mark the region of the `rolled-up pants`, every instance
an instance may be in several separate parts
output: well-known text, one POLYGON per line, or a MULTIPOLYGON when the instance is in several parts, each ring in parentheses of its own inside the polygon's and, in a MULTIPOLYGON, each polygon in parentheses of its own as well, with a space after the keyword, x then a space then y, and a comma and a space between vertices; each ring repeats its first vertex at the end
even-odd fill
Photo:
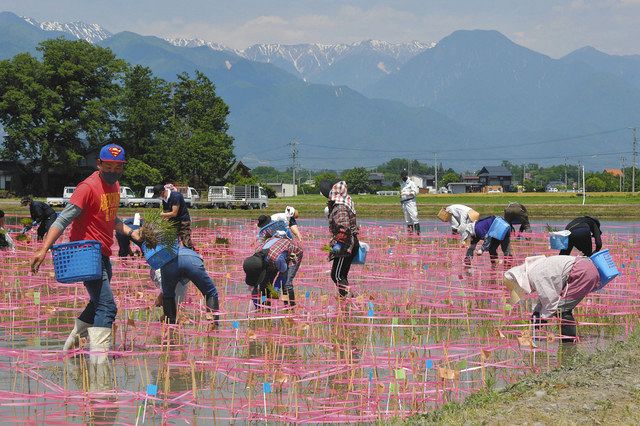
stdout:
POLYGON ((416 203, 415 198, 413 199, 400 202, 404 213, 404 218, 407 225, 414 225, 419 223, 417 207, 416 203))

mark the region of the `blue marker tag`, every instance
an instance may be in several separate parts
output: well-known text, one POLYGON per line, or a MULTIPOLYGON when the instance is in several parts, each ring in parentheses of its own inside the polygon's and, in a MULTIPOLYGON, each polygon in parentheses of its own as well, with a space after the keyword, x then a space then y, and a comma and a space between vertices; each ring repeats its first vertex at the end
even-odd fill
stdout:
POLYGON ((267 298, 266 295, 262 295, 261 297, 261 301, 262 303, 266 302, 267 298))
POLYGON ((269 382, 263 382, 263 393, 267 394, 272 392, 271 383, 269 382))
POLYGON ((373 309, 369 309, 367 314, 369 318, 370 317, 373 317, 374 315, 374 311, 373 309))
POLYGON ((433 367, 433 361, 429 359, 427 360, 426 361, 426 369, 432 369, 433 367))
POLYGON ((369 381, 372 381, 373 379, 374 373, 373 375, 373 371, 371 368, 368 372, 369 381))
POLYGON ((625 264, 623 262, 621 265, 621 268, 625 269, 623 268, 625 268, 625 264))
POLYGON ((233 321, 232 324, 233 329, 238 329, 239 327, 239 322, 237 321, 233 321))
POLYGON ((388 249, 388 254, 393 254, 393 250, 392 249, 388 249))
POLYGON ((309 299, 310 297, 310 291, 306 291, 305 296, 306 299, 309 299))
POLYGON ((372 310, 373 308, 374 310, 374 303, 370 301, 368 303, 368 308, 372 310))
POLYGON ((154 384, 149 384, 147 387, 147 395, 149 396, 153 396, 153 397, 157 396, 158 386, 154 384))
POLYGON ((428 270, 429 266, 428 264, 423 264, 423 268, 424 270, 428 270))

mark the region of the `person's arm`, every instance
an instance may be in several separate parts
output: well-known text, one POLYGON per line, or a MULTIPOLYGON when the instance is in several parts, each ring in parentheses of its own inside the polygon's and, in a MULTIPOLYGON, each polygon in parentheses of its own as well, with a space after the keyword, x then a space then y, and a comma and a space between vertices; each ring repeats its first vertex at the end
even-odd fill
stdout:
POLYGON ((140 234, 139 230, 134 230, 123 222, 121 219, 116 217, 115 222, 115 231, 132 239, 135 241, 140 241, 140 234))
POLYGON ((334 236, 336 241, 343 244, 348 242, 350 235, 349 218, 348 209, 345 205, 339 204, 334 207, 335 212, 333 215, 333 220, 336 227, 337 231, 334 236))
POLYGON ((161 217, 162 217, 165 219, 169 219, 177 216, 178 212, 178 208, 179 209, 177 205, 173 205, 175 206, 172 206, 171 211, 161 213, 161 217))
POLYGON ((275 265, 279 273, 281 273, 281 274, 286 272, 288 268, 287 260, 288 256, 288 252, 283 252, 277 257, 276 261, 276 265, 275 265))
POLYGON ((297 225, 293 225, 289 228, 293 234, 298 240, 302 240, 302 238, 301 234, 297 225))
POLYGON ((595 252, 597 252, 601 250, 602 246, 601 231, 599 227, 594 222, 592 233, 594 238, 595 244, 595 252))
POLYGON ((47 233, 39 250, 37 250, 31 260, 31 269, 33 273, 37 273, 39 268, 45 257, 47 252, 62 234, 68 225, 77 217, 81 214, 82 210, 81 208, 73 204, 69 203, 59 215, 47 233))

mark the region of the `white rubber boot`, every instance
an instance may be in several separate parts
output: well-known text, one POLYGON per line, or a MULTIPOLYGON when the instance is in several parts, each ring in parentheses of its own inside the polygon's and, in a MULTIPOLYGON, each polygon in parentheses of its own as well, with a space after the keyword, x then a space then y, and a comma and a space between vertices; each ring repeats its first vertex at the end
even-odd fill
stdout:
POLYGON ((107 360, 107 356, 111 343, 111 335, 112 329, 103 327, 89 327, 88 331, 90 347, 90 363, 97 364, 105 363, 107 360))
POLYGON ((63 349, 63 353, 68 351, 79 343, 79 337, 86 337, 88 328, 93 324, 85 323, 79 319, 75 319, 75 325, 73 329, 66 340, 63 349))

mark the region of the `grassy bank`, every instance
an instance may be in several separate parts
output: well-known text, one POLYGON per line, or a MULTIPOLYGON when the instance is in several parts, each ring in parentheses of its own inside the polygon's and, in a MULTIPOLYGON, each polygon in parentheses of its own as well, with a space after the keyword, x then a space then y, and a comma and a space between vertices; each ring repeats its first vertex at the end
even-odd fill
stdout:
POLYGON ((562 368, 539 375, 533 374, 503 391, 486 390, 471 396, 463 403, 451 403, 433 412, 408 419, 407 424, 442 425, 531 425, 638 424, 640 420, 640 370, 637 366, 637 361, 640 357, 640 340, 636 334, 624 342, 614 343, 604 350, 591 355, 576 354, 562 368))
MULTIPOLYGON (((582 198, 572 194, 529 193, 523 194, 459 194, 419 195, 418 200, 419 215, 423 218, 434 218, 441 207, 451 204, 467 204, 484 215, 493 214, 502 214, 505 205, 513 200, 526 205, 534 221, 547 218, 565 219, 587 214, 604 219, 613 219, 636 220, 640 219, 640 196, 623 193, 594 193, 587 196, 586 205, 582 206, 582 198)), ((397 196, 353 195, 360 218, 385 218, 399 220, 403 217, 397 196)), ((283 211, 287 205, 295 206, 303 217, 321 217, 327 200, 320 195, 301 195, 296 197, 273 199, 269 200, 268 213, 283 211)), ((192 212, 195 216, 256 218, 260 213, 254 210, 199 209, 192 212)), ((19 205, 17 200, 0 200, 0 208, 9 213, 26 212, 19 205)), ((123 209, 124 214, 140 209, 123 209)))

